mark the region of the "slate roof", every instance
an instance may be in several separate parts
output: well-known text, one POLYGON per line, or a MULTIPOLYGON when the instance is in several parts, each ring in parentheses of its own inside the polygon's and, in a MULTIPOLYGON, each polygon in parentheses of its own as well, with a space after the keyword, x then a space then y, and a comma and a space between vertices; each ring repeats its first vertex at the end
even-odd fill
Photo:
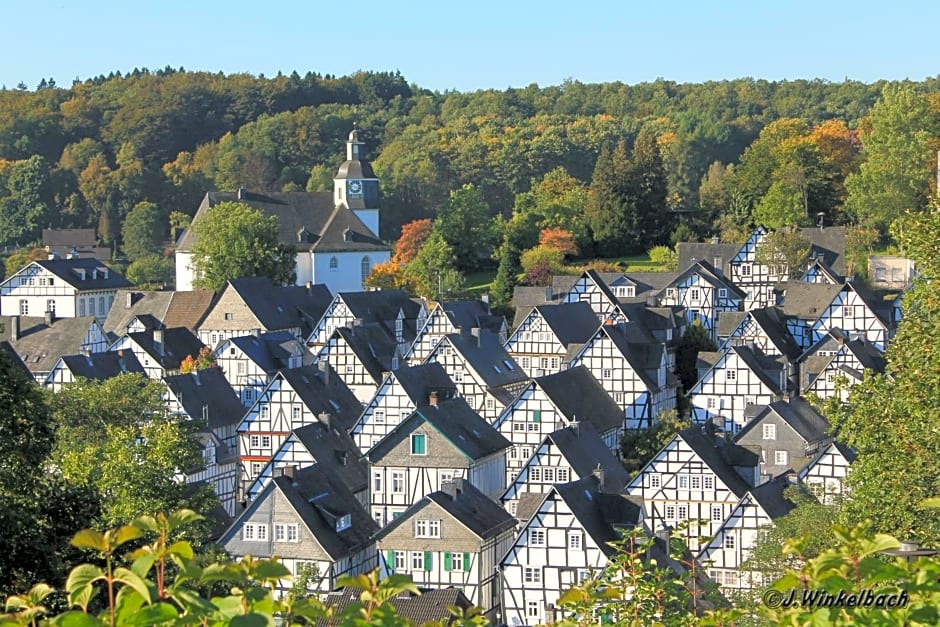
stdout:
POLYGON ((352 351, 358 358, 374 381, 381 382, 385 374, 392 370, 392 361, 398 349, 394 336, 390 335, 385 327, 378 323, 371 322, 359 325, 357 324, 352 327, 337 327, 333 335, 341 337, 352 351))
POLYGON ((326 414, 330 415, 331 426, 348 432, 355 423, 362 412, 362 404, 327 362, 297 368, 280 370, 276 376, 283 378, 294 390, 308 409, 316 415, 326 414))
POLYGON ((50 229, 42 229, 42 246, 60 246, 91 247, 95 246, 96 240, 95 229, 91 228, 59 229, 50 229))
POLYGON ((813 321, 818 319, 842 289, 841 285, 807 283, 802 281, 790 280, 777 285, 776 290, 783 295, 779 305, 785 315, 795 316, 801 319, 813 321))
POLYGON ((799 358, 803 351, 801 346, 797 343, 788 329, 785 315, 779 307, 766 307, 749 311, 746 315, 751 316, 778 350, 790 361, 794 361, 799 358))
POLYGON ((92 325, 97 323, 95 316, 55 319, 50 327, 44 317, 19 317, 20 332, 18 340, 13 340, 11 334, 11 316, 0 317, 0 340, 6 340, 11 344, 29 370, 34 373, 49 372, 61 356, 80 353, 82 344, 92 325))
POLYGON ((476 336, 469 334, 450 334, 445 336, 451 344, 463 357, 471 368, 480 375, 487 387, 492 388, 497 388, 527 381, 528 377, 514 359, 499 342, 497 336, 485 332, 476 336))
POLYGON ((735 471, 734 466, 753 467, 758 466, 760 459, 758 455, 752 451, 726 440, 721 436, 713 436, 702 432, 708 430, 706 426, 694 426, 681 431, 676 437, 682 438, 707 466, 718 476, 720 480, 740 498, 749 491, 750 487, 744 479, 735 471))
POLYGON ((427 363, 413 366, 403 365, 398 369, 394 371, 394 375, 410 400, 417 405, 427 403, 431 391, 437 391, 441 401, 450 398, 456 395, 456 386, 440 363, 427 363))
POLYGON ((812 227, 799 228, 798 232, 811 242, 811 254, 822 260, 824 264, 834 271, 839 275, 844 276, 846 272, 845 254, 846 244, 846 226, 831 226, 826 228, 812 227))
POLYGON ((776 520, 790 512, 795 508, 795 504, 789 500, 784 495, 784 490, 791 485, 789 480, 787 474, 783 474, 761 485, 750 490, 750 494, 772 520, 776 520))
POLYGON ((171 291, 152 291, 118 290, 113 303, 103 324, 104 330, 113 341, 126 333, 127 326, 136 316, 145 315, 151 315, 159 320, 163 320, 167 309, 175 293, 171 291), (132 302, 128 307, 128 298, 132 302))
MULTIPOLYGON (((398 615, 408 620, 409 624, 418 625, 437 623, 449 624, 454 620, 448 609, 452 606, 462 609, 469 609, 473 605, 460 589, 450 587, 443 589, 418 588, 422 594, 416 595, 408 591, 393 597, 386 601, 394 607, 398 615)), ((325 605, 335 611, 335 615, 339 616, 349 604, 360 601, 361 589, 355 588, 344 588, 340 590, 327 593, 322 599, 325 605)), ((333 620, 319 619, 316 623, 316 627, 331 627, 335 624, 333 620)))
POLYGON ((600 326, 596 314, 587 302, 580 301, 575 303, 566 303, 546 305, 540 305, 535 308, 555 334, 562 345, 566 347, 573 343, 583 344, 591 338, 600 326))
POLYGON ((0 353, 6 354, 10 360, 14 368, 20 370, 21 373, 27 376, 30 380, 34 380, 33 375, 26 366, 11 344, 7 340, 2 340, 0 343, 0 353))
POLYGON ((696 273, 715 287, 728 289, 729 293, 743 301, 746 297, 745 292, 736 286, 729 278, 717 272, 715 268, 708 261, 702 260, 698 260, 677 275, 666 287, 674 287, 694 273, 696 273))
POLYGON ((112 289, 129 288, 132 284, 127 279, 97 259, 85 258, 77 259, 64 259, 42 260, 31 262, 44 268, 80 291, 108 290, 112 289), (81 270, 85 270, 85 279, 81 279, 81 270), (108 278, 103 277, 106 270, 108 278))
POLYGON ((174 291, 169 305, 162 319, 166 327, 185 327, 194 331, 208 314, 211 310, 220 295, 210 290, 195 290, 191 291, 174 291))
POLYGON ((189 417, 195 421, 206 417, 208 429, 215 430, 226 426, 237 425, 245 414, 245 407, 241 404, 239 397, 223 374, 221 368, 212 367, 201 371, 164 377, 164 382, 180 403, 189 417))
POLYGON ((511 442, 508 440, 469 406, 464 398, 458 397, 440 402, 435 406, 420 403, 414 413, 398 425, 367 452, 367 457, 374 463, 385 455, 397 444, 402 433, 409 433, 419 422, 425 422, 440 433, 470 460, 478 460, 511 447, 511 442))
POLYGON ((599 433, 605 433, 613 429, 622 427, 624 420, 623 410, 615 403, 609 394, 585 366, 579 366, 561 372, 533 379, 534 383, 539 386, 565 418, 570 421, 591 422, 599 433))
POLYGON ((414 339, 416 332, 416 321, 422 305, 399 289, 388 290, 349 292, 342 292, 336 295, 345 304, 353 317, 358 318, 365 322, 376 322, 390 325, 389 330, 394 333, 394 327, 399 311, 403 312, 405 329, 410 331, 410 339, 414 339))
POLYGON ((677 245, 679 260, 678 266, 680 271, 689 267, 697 260, 705 260, 711 264, 716 257, 721 257, 723 267, 719 269, 726 276, 730 276, 730 263, 742 248, 745 243, 712 243, 682 242, 677 245))
POLYGON ((607 543, 621 539, 620 528, 634 528, 639 524, 641 508, 634 502, 621 494, 612 494, 599 491, 598 480, 592 474, 579 480, 563 484, 556 484, 552 489, 568 506, 575 517, 597 545, 608 557, 617 554, 618 550, 607 543))
POLYGON ((251 334, 233 337, 227 340, 243 352, 249 359, 255 363, 264 371, 269 374, 283 368, 287 368, 294 348, 299 347, 305 352, 307 365, 312 362, 312 356, 306 348, 305 344, 288 331, 275 331, 256 335, 251 334))
POLYGON ((856 293, 875 315, 886 327, 890 327, 890 322, 892 318, 892 303, 883 299, 878 297, 864 282, 850 278, 846 283, 846 287, 856 292, 856 293))
POLYGON ((333 297, 325 285, 317 284, 309 287, 301 286, 276 286, 266 277, 250 277, 230 280, 224 289, 233 289, 266 330, 273 331, 298 327, 304 330, 305 335, 322 316, 332 301, 333 297))
POLYGON ((482 541, 495 537, 515 527, 517 520, 504 509, 474 486, 468 481, 461 478, 457 478, 443 483, 441 490, 430 493, 412 505, 381 530, 376 540, 380 540, 398 527, 410 524, 410 517, 417 511, 433 502, 482 541))
POLYGON ((550 292, 554 295, 552 287, 522 286, 515 286, 513 291, 512 306, 515 311, 513 323, 515 329, 535 306, 556 302, 557 298, 546 299, 546 292, 550 292))
POLYGON ((145 375, 145 370, 132 351, 119 350, 93 353, 86 355, 79 354, 62 356, 61 361, 75 377, 100 381, 115 377, 123 373, 134 373, 145 375))
POLYGON ((778 416, 787 424, 793 428, 801 438, 808 443, 818 442, 829 437, 830 423, 803 399, 798 397, 787 400, 776 401, 762 407, 755 417, 734 437, 738 442, 745 434, 756 428, 756 424, 772 412, 778 416))
POLYGON ((657 373, 664 348, 661 344, 645 343, 639 343, 636 339, 632 341, 628 334, 635 324, 628 323, 624 325, 604 325, 599 331, 607 336, 631 366, 644 384, 651 390, 659 389, 657 373))
POLYGON ((157 363, 163 368, 169 370, 178 370, 181 363, 187 356, 197 357, 204 344, 189 329, 181 327, 134 332, 125 335, 133 341, 157 363), (155 339, 155 330, 157 335, 162 332, 163 340, 161 349, 155 339))
POLYGON ((489 306, 481 301, 477 300, 465 300, 461 301, 448 301, 437 303, 435 307, 441 309, 446 316, 456 328, 466 329, 479 328, 481 318, 490 316, 489 306))
POLYGON ((294 429, 294 435, 314 458, 333 477, 339 480, 354 494, 366 490, 368 486, 369 466, 358 447, 345 430, 339 429, 317 422, 294 429))
POLYGON ((782 393, 779 379, 770 375, 770 372, 783 370, 784 365, 778 361, 764 356, 755 349, 745 346, 729 346, 728 352, 735 352, 738 356, 759 379, 772 391, 776 393, 782 393))
POLYGON ((621 493, 629 481, 629 474, 603 441, 591 422, 586 421, 574 426, 569 426, 558 430, 546 436, 557 448, 560 453, 566 458, 578 476, 583 477, 591 474, 599 466, 603 470, 604 480, 597 489, 606 492, 621 493))
MULTIPOLYGON (((331 192, 218 192, 207 192, 193 219, 194 224, 206 215, 210 208, 222 202, 242 202, 260 211, 266 216, 273 216, 277 219, 280 242, 292 246, 300 252, 319 251, 386 251, 390 248, 378 239, 349 208, 336 206, 331 192)), ((196 239, 193 229, 189 227, 180 240, 178 250, 191 251, 196 239)))
POLYGON ((801 276, 801 280, 806 280, 806 277, 814 270, 818 273, 828 278, 830 282, 837 284, 841 284, 845 282, 845 277, 837 273, 831 268, 820 258, 815 258, 801 276))
POLYGON ((727 338, 735 331, 749 312, 735 311, 723 311, 718 314, 717 334, 719 338, 727 338))
MULTIPOLYGON (((677 272, 628 272, 623 276, 627 281, 635 287, 635 297, 618 297, 621 303, 645 303, 652 296, 663 289, 669 284, 674 281, 678 274, 677 272)), ((609 283, 613 286, 616 283, 609 283)))

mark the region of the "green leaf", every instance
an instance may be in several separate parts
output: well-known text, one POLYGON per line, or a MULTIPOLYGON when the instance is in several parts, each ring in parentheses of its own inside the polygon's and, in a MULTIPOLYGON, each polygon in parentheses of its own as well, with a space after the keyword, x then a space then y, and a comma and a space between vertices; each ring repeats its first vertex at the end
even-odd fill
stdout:
POLYGON ((940 508, 940 497, 929 498, 924 500, 921 505, 926 508, 940 508))
POLYGON ((175 621, 179 616, 177 610, 170 604, 161 602, 143 608, 134 613, 119 624, 125 626, 138 626, 147 627, 166 622, 175 621))
POLYGON ((72 545, 78 548, 91 549, 104 553, 108 548, 105 541, 104 535, 94 530, 89 529, 85 529, 76 533, 71 542, 72 545))
POLYGON ((131 524, 142 531, 156 533, 160 533, 160 527, 158 521, 152 516, 148 516, 140 516, 134 520, 131 524))
POLYGON ((132 540, 139 538, 143 535, 143 531, 139 528, 131 525, 126 525, 121 527, 120 527, 114 535, 113 545, 115 548, 132 540))
POLYGON ((191 590, 185 589, 174 590, 170 589, 167 594, 185 608, 188 613, 198 615, 208 614, 213 612, 217 609, 214 605, 191 590))
POLYGON ((146 577, 153 565, 156 559, 156 555, 152 553, 145 553, 136 558, 131 567, 131 570, 140 577, 146 577))
POLYGON ((257 579, 267 581, 280 579, 289 577, 291 575, 290 570, 281 563, 271 560, 266 560, 257 563, 252 571, 252 575, 257 579))
POLYGON ((105 624, 97 618, 83 612, 71 611, 60 615, 51 621, 51 624, 60 627, 101 627, 105 624))
POLYGON ((144 599, 131 588, 124 586, 118 591, 115 604, 115 618, 117 624, 123 625, 128 617, 140 609, 144 603, 144 599))
POLYGON ((185 541, 179 541, 169 546, 166 553, 173 555, 178 555, 188 560, 193 559, 194 555, 193 549, 190 543, 185 541))
POLYGON ((82 602, 83 599, 90 599, 89 589, 93 589, 92 583, 100 579, 104 579, 104 573, 99 567, 89 564, 82 564, 72 569, 66 581, 66 591, 68 592, 70 604, 75 604, 80 605, 83 609, 87 608, 87 600, 82 602))
POLYGON ((266 616, 262 614, 252 613, 253 614, 241 615, 233 617, 228 624, 231 627, 265 627, 272 626, 275 624, 272 616, 266 616))
POLYGON ((205 517, 192 510, 186 509, 181 509, 172 513, 169 518, 169 530, 172 531, 186 525, 192 524, 199 521, 204 520, 205 517))
POLYGON ((128 586, 137 592, 144 600, 148 605, 151 601, 151 596, 148 584, 143 578, 126 568, 121 567, 114 570, 114 579, 128 586))

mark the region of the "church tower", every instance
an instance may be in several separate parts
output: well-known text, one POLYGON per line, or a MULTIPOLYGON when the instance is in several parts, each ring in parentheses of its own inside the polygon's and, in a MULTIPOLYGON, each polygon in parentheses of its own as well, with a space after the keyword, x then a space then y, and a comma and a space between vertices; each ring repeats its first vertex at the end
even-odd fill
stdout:
POLYGON ((370 164, 364 158, 364 144, 359 137, 359 131, 354 128, 350 133, 347 140, 346 161, 340 166, 334 181, 334 203, 350 208, 374 234, 379 238, 379 190, 378 181, 370 164))

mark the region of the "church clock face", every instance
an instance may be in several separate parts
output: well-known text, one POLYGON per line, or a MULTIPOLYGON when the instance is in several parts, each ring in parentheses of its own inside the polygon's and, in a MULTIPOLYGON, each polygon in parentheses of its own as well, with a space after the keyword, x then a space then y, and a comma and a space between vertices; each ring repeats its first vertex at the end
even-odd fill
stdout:
POLYGON ((358 180, 350 180, 348 183, 348 196, 361 196, 362 192, 362 182, 358 180))

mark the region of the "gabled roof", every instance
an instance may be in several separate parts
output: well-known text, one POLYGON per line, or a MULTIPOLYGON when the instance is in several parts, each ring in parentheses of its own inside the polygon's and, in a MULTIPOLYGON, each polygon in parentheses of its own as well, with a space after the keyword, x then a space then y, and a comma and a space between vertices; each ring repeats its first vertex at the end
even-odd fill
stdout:
POLYGON ((597 332, 606 335, 631 366, 649 390, 659 389, 656 372, 660 365, 664 349, 661 344, 647 343, 640 343, 631 331, 638 326, 634 323, 628 323, 620 325, 603 325, 597 332))
MULTIPOLYGON (((277 219, 279 241, 292 246, 301 252, 316 250, 389 250, 350 210, 342 206, 336 207, 330 192, 275 192, 257 193, 244 191, 238 192, 207 192, 193 219, 193 224, 204 218, 210 208, 222 202, 241 202, 277 219), (349 229, 351 237, 350 241, 344 241, 344 232, 349 229)), ((196 240, 195 232, 189 227, 180 240, 178 250, 191 251, 196 240)))
POLYGON ((677 244, 680 271, 686 269, 696 261, 705 260, 712 263, 715 258, 722 258, 722 273, 726 275, 730 272, 730 261, 735 257, 742 247, 742 243, 712 243, 682 242, 677 244))
POLYGON ((484 331, 477 335, 467 334, 449 334, 441 341, 446 341, 463 356, 466 362, 483 380, 486 386, 490 388, 496 388, 526 381, 528 377, 515 360, 498 341, 499 337, 484 331))
POLYGON ((180 291, 172 292, 173 296, 162 319, 165 326, 170 327, 185 327, 191 330, 195 330, 211 310, 218 299, 219 294, 210 290, 195 290, 191 291, 180 291))
POLYGON ((410 297, 401 290, 395 289, 383 290, 373 291, 347 292, 341 292, 336 295, 347 307, 352 316, 360 319, 364 322, 376 322, 394 325, 400 310, 403 314, 405 321, 416 320, 422 307, 420 303, 410 297))
POLYGON ((360 324, 354 324, 353 328, 345 327, 336 327, 333 336, 341 338, 358 358, 374 381, 380 382, 386 373, 392 371, 392 361, 398 349, 394 336, 390 335, 384 325, 373 322, 360 324))
POLYGON ((776 393, 781 393, 780 380, 770 376, 769 371, 778 371, 783 369, 783 364, 771 358, 768 358, 758 353, 757 350, 746 346, 729 346, 725 354, 736 353, 738 356, 759 379, 772 391, 776 393))
POLYGON ((786 317, 781 309, 777 307, 766 307, 751 310, 744 315, 751 317, 765 333, 768 338, 781 353, 791 361, 798 359, 802 352, 802 348, 793 337, 788 328, 786 317))
POLYGON ((44 268, 80 291, 107 290, 131 287, 131 283, 126 278, 96 259, 86 258, 64 259, 42 260, 31 262, 44 268), (81 278, 83 270, 85 278, 81 278))
POLYGON ((415 405, 427 404, 430 392, 435 391, 439 393, 439 397, 443 400, 454 396, 456 392, 456 386, 440 363, 434 362, 412 366, 403 365, 394 371, 394 375, 407 396, 415 405))
POLYGON ((565 502, 575 517, 601 551, 609 557, 619 551, 607 543, 621 539, 620 529, 636 528, 640 520, 641 507, 624 495, 600 492, 597 477, 590 475, 579 480, 563 484, 555 484, 549 493, 553 490, 565 502))
POLYGON ((791 511, 797 506, 784 496, 784 490, 792 485, 789 480, 787 474, 783 474, 750 490, 750 494, 772 520, 777 520, 791 511))
POLYGON ((635 288, 635 297, 626 297, 618 296, 620 303, 636 303, 640 304, 645 303, 655 293, 661 290, 674 280, 678 273, 674 272, 627 272, 621 281, 607 281, 612 288, 619 283, 632 284, 635 288))
POLYGON ((318 464, 295 472, 293 477, 283 476, 275 477, 223 535, 219 542, 223 545, 236 537, 242 526, 242 521, 248 518, 278 490, 283 495, 309 532, 328 555, 335 561, 351 555, 372 543, 372 537, 379 527, 350 491, 324 468, 318 464), (336 530, 336 523, 344 515, 350 515, 350 526, 341 532, 336 530))
POLYGON ((737 311, 722 311, 718 313, 717 328, 717 333, 719 338, 728 338, 740 325, 749 312, 737 311))
POLYGON ((482 541, 493 538, 514 527, 518 521, 499 505, 466 480, 459 478, 443 482, 441 490, 430 493, 412 505, 381 530, 376 539, 380 540, 399 527, 410 523, 411 517, 430 503, 434 503, 482 541))
POLYGON ((806 227, 798 229, 799 234, 807 238, 811 243, 811 255, 822 260, 825 265, 840 275, 844 276, 846 271, 845 257, 846 243, 846 226, 831 226, 822 228, 816 227, 806 227))
POLYGON ((133 341, 163 368, 170 370, 176 370, 187 356, 197 357, 204 345, 189 329, 181 327, 158 330, 139 331, 126 334, 133 341), (162 333, 162 343, 156 342, 155 335, 162 333))
POLYGON ((116 339, 124 334, 128 325, 135 317, 148 314, 162 321, 175 292, 169 291, 139 291, 122 289, 117 292, 113 303, 103 324, 104 330, 112 339, 116 339))
POLYGON ((316 415, 329 414, 331 425, 347 432, 355 423, 362 411, 362 404, 328 363, 321 363, 296 368, 280 370, 276 376, 286 381, 297 394, 306 407, 316 415))
POLYGON ((49 372, 61 356, 78 354, 92 325, 99 324, 94 316, 55 319, 50 326, 44 317, 19 317, 19 336, 17 340, 12 339, 12 317, 5 316, 0 319, 0 340, 9 341, 23 362, 32 373, 49 372))
POLYGON ((804 320, 815 321, 822 315, 842 289, 842 285, 836 285, 820 283, 808 283, 801 281, 790 280, 778 285, 775 289, 783 295, 779 306, 784 314, 794 316, 804 320))
POLYGON ((233 289, 266 330, 280 330, 298 327, 307 329, 310 320, 319 320, 332 301, 332 295, 326 285, 318 284, 309 287, 301 286, 276 286, 266 277, 230 279, 224 290, 233 289))
POLYGON ((706 426, 693 426, 680 432, 676 437, 681 438, 736 496, 741 497, 750 489, 749 485, 734 468, 735 466, 746 467, 757 467, 760 460, 757 454, 745 448, 726 440, 723 436, 715 436, 702 432, 708 430, 706 426))
POLYGON ((540 305, 534 308, 545 321, 555 334, 561 344, 566 347, 572 343, 583 344, 591 338, 600 325, 596 314, 587 302, 580 301, 573 303, 568 303, 540 305))
MULTIPOLYGON (((439 624, 448 624, 454 619, 448 608, 455 607, 462 610, 469 609, 473 605, 460 589, 452 587, 441 589, 419 588, 421 594, 417 595, 409 592, 400 593, 386 601, 394 607, 398 615, 406 619, 412 625, 439 624)), ((360 602, 361 588, 346 588, 330 592, 321 597, 325 606, 334 610, 334 615, 339 616, 349 604, 360 602)), ((318 619, 315 627, 333 627, 334 620, 318 619)))
POLYGON ((426 423, 440 433, 469 459, 475 461, 511 447, 512 443, 508 440, 469 406, 464 398, 459 397, 440 402, 436 405, 421 404, 409 417, 401 422, 366 453, 367 457, 374 463, 396 446, 402 433, 408 433, 420 423, 426 423))
POLYGON ((246 409, 240 402, 239 397, 223 374, 221 368, 212 367, 201 371, 164 377, 165 383, 191 419, 197 420, 205 418, 209 429, 214 430, 225 426, 236 425, 242 418, 246 409))
POLYGON ((579 366, 561 372, 533 379, 534 383, 539 386, 565 418, 569 421, 584 421, 591 422, 600 434, 623 426, 624 420, 623 410, 615 403, 609 394, 585 366, 579 366))
POLYGON ((368 488, 368 464, 355 443, 345 430, 328 426, 320 422, 316 422, 295 429, 293 434, 320 465, 355 494, 368 488))
POLYGON ((480 328, 480 318, 490 316, 490 312, 488 304, 478 300, 464 300, 460 301, 451 301, 439 302, 435 304, 433 309, 440 309, 446 316, 453 326, 460 329, 467 329, 480 328))
POLYGON ((572 425, 558 430, 548 435, 546 439, 552 442, 567 460, 578 476, 584 477, 590 474, 599 466, 603 471, 603 480, 597 488, 602 491, 616 493, 620 493, 629 481, 629 474, 603 441, 590 421, 584 421, 576 426, 572 425))
POLYGON ((839 454, 850 464, 857 458, 856 452, 851 448, 840 442, 833 440, 828 446, 822 447, 813 458, 800 470, 798 475, 801 480, 806 478, 809 472, 815 465, 819 463, 822 458, 828 454, 835 452, 839 454))
POLYGON ((735 437, 735 441, 739 441, 746 434, 753 430, 767 416, 772 413, 776 415, 787 424, 807 443, 819 442, 829 437, 830 423, 802 398, 791 398, 793 399, 776 401, 762 407, 756 415, 735 437))
POLYGON ((687 268, 679 273, 666 287, 673 288, 693 274, 697 274, 709 283, 718 288, 723 288, 729 290, 729 294, 733 295, 743 301, 747 295, 731 281, 723 275, 718 272, 708 261, 703 260, 699 260, 694 262, 687 268))
POLYGON ((275 331, 256 335, 252 334, 234 337, 227 340, 240 350, 261 369, 270 374, 289 365, 289 360, 295 349, 300 349, 309 356, 308 363, 312 358, 304 343, 288 331, 275 331))
POLYGON ((845 285, 847 289, 853 290, 885 327, 890 327, 892 305, 890 301, 885 301, 874 294, 864 282, 855 279, 851 279, 846 281, 845 285))
POLYGON ((810 264, 800 277, 800 279, 805 281, 812 272, 826 277, 832 284, 841 284, 845 282, 845 277, 837 273, 824 262, 822 258, 816 257, 810 264))
POLYGON ((68 355, 61 357, 62 364, 76 377, 93 380, 102 381, 119 375, 123 373, 135 373, 144 375, 145 371, 133 352, 119 350, 86 354, 68 355))

